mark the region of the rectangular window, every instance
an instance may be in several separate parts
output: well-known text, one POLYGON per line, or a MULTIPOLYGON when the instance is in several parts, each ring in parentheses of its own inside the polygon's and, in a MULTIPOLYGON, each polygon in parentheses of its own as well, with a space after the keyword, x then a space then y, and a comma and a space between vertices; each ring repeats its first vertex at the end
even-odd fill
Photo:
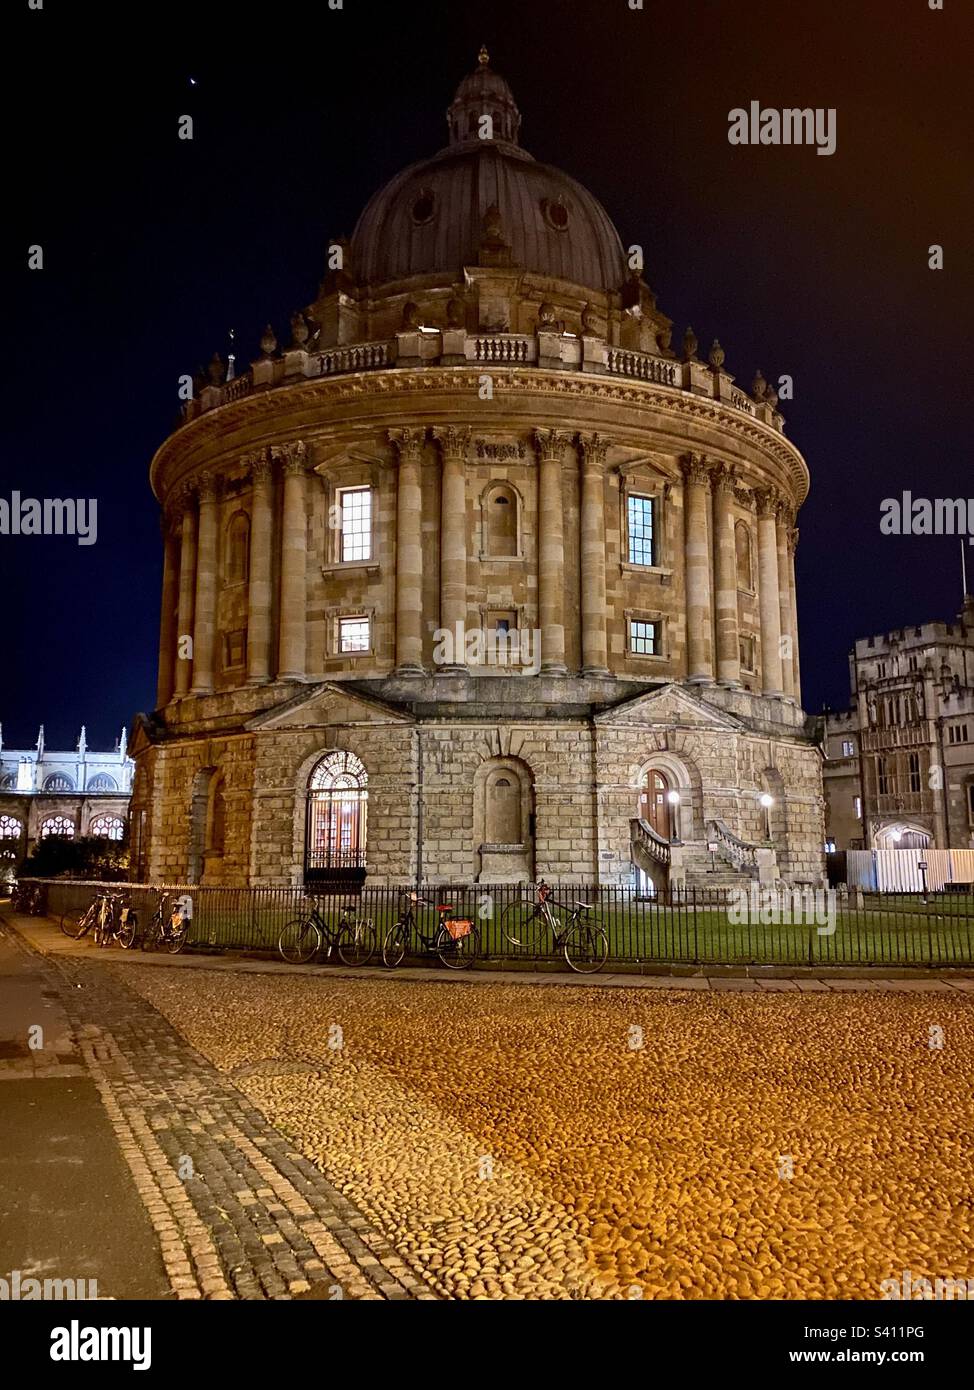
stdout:
POLYGON ((756 644, 753 636, 739 636, 739 654, 741 667, 744 671, 753 673, 756 669, 756 644))
POLYGON ((629 623, 630 650, 633 654, 655 656, 660 655, 659 646, 660 624, 656 622, 649 622, 633 620, 629 623))
POLYGON ((229 669, 241 667, 246 664, 246 630, 238 630, 225 634, 224 640, 224 668, 229 669))
POLYGON ((860 796, 853 797, 855 817, 858 819, 862 819, 862 805, 860 796))
POLYGON ((968 739, 968 726, 966 725, 952 726, 948 726, 948 743, 953 744, 967 743, 968 739))
POLYGON ((629 494, 627 501, 628 545, 629 564, 651 566, 655 564, 654 521, 655 502, 653 498, 629 494))
POLYGON ((367 560, 371 558, 372 492, 370 486, 341 489, 338 494, 341 522, 340 559, 344 562, 367 560))
POLYGON ((339 653, 367 652, 370 648, 369 618, 364 615, 339 619, 339 653))
POLYGON ((970 782, 967 787, 968 799, 968 808, 969 822, 974 826, 974 782, 970 782))
POLYGON ((855 752, 855 746, 852 740, 842 740, 842 756, 847 757, 854 756, 855 752))
POLYGON ((920 761, 919 754, 915 753, 909 753, 909 775, 910 789, 911 793, 919 794, 921 791, 921 784, 920 761))

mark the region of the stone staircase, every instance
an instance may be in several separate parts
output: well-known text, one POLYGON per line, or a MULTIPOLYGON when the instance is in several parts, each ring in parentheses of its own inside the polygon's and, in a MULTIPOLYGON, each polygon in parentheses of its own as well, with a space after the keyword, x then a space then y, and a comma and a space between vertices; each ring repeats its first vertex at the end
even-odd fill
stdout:
POLYGON ((703 892, 727 892, 749 886, 753 882, 774 882, 778 876, 776 856, 772 847, 748 843, 740 839, 720 819, 707 822, 708 839, 704 841, 685 841, 671 844, 660 837, 645 820, 635 818, 630 821, 632 862, 648 876, 658 891, 681 888, 703 892))

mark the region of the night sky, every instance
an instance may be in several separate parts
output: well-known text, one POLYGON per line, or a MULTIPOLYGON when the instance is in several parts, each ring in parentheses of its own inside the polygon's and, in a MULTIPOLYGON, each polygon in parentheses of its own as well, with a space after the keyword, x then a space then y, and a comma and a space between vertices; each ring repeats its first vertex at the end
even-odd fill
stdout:
POLYGON ((483 41, 516 94, 526 149, 574 175, 603 201, 625 242, 644 246, 647 279, 675 325, 674 346, 691 323, 704 353, 717 335, 739 384, 748 389, 755 371, 795 378, 795 400, 782 403, 789 435, 808 459, 813 488, 799 519, 798 581, 804 703, 811 710, 848 704, 847 651, 857 637, 957 613, 962 595, 957 539, 881 536, 879 505, 885 496, 974 497, 970 439, 972 280, 970 63, 974 48, 974 9, 963 0, 931 12, 927 0, 834 0, 830 3, 647 3, 640 14, 626 0, 344 1, 250 6, 201 0, 114 4, 8 0, 3 21, 6 100, 2 495, 98 498, 98 544, 80 548, 72 537, 0 537, 4 654, 0 712, 6 746, 32 744, 43 720, 49 746, 72 746, 83 721, 92 745, 110 746, 122 724, 154 703, 161 555, 158 510, 147 483, 148 461, 177 414, 177 377, 225 350, 235 329, 239 365, 250 361, 268 319, 283 339, 291 312, 315 296, 329 238, 350 233, 367 196, 398 169, 446 144, 445 108, 483 41), (728 112, 755 99, 770 107, 836 107, 838 152, 826 158, 807 147, 734 147, 727 142, 728 112), (44 245, 44 271, 27 271, 27 247, 44 245), (176 139, 179 115, 194 115, 195 140, 176 139), (927 269, 927 247, 945 246, 945 270, 927 269))

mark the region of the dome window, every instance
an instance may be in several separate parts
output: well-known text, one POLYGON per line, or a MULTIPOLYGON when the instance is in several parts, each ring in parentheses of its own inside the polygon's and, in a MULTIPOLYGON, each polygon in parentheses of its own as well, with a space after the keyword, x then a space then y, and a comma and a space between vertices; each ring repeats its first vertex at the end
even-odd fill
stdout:
POLYGON ((542 200, 542 211, 546 221, 555 230, 561 232, 567 231, 570 221, 570 215, 568 207, 561 199, 551 200, 546 198, 542 200))
POLYGON ((424 189, 418 195, 412 206, 411 213, 412 219, 415 225, 420 226, 427 224, 432 220, 435 212, 435 198, 433 192, 428 189, 424 189))

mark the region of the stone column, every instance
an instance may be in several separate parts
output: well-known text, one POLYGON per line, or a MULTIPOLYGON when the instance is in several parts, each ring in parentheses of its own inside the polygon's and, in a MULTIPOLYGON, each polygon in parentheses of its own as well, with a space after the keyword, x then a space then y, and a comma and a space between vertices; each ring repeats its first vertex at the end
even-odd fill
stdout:
POLYGON ((161 710, 174 694, 177 628, 177 607, 179 595, 180 545, 173 517, 166 511, 162 519, 164 558, 161 605, 158 681, 156 707, 161 710))
POLYGON ((213 690, 213 681, 216 620, 218 550, 218 502, 215 479, 205 472, 199 479, 199 528, 197 548, 196 587, 193 636, 193 682, 190 693, 196 695, 208 694, 213 690))
POLYGON ((739 645, 735 525, 733 507, 735 480, 733 471, 719 463, 711 472, 713 491, 713 514, 717 679, 720 684, 733 687, 740 686, 740 652, 739 645))
POLYGON ((273 510, 273 486, 272 465, 265 453, 250 456, 252 491, 250 531, 247 652, 248 656, 248 681, 253 684, 265 683, 270 680, 271 642, 273 611, 272 576, 273 510))
POLYGON ((604 471, 608 442, 603 435, 578 436, 582 454, 581 518, 580 525, 582 674, 589 676, 608 676, 608 650, 606 600, 606 570, 604 492, 605 482, 604 471))
POLYGON ((467 615, 467 555, 466 460, 470 439, 470 429, 449 426, 433 430, 433 437, 440 446, 442 457, 440 531, 440 626, 455 638, 459 626, 461 634, 460 646, 454 652, 454 661, 439 670, 448 673, 465 669, 465 648, 464 637, 467 615))
POLYGON ((537 430, 534 437, 539 457, 538 505, 538 605, 541 636, 541 675, 565 675, 564 584, 564 530, 562 472, 563 451, 572 438, 567 432, 555 430, 537 430))
POLYGON ((181 655, 188 647, 187 639, 192 639, 197 547, 197 519, 195 499, 190 489, 185 489, 181 497, 182 515, 180 541, 179 591, 177 620, 175 693, 177 697, 185 696, 189 692, 193 668, 192 655, 181 655))
POLYGON ((699 455, 689 454, 680 461, 684 479, 684 500, 687 652, 688 680, 701 684, 713 684, 713 645, 712 634, 711 559, 708 539, 707 512, 710 499, 710 476, 705 460, 699 455))
POLYGON ((388 439, 398 452, 398 474, 396 532, 396 675, 423 675, 422 587, 423 565, 421 458, 425 434, 423 427, 389 430, 388 439))
POLYGON ((782 688, 785 699, 794 701, 794 656, 796 643, 792 623, 792 599, 789 575, 788 537, 792 523, 792 514, 786 503, 780 501, 776 509, 776 538, 779 615, 781 639, 782 688))
POLYGON ((783 694, 783 683, 780 639, 781 635, 777 564, 776 512, 778 497, 774 488, 756 491, 758 517, 759 609, 761 629, 762 687, 764 695, 780 698, 783 694))
POLYGON ((306 489, 306 447, 302 440, 281 446, 272 446, 272 458, 283 462, 284 481, 279 630, 278 675, 280 679, 302 679, 306 673, 307 540, 306 489))
POLYGON ((801 685, 799 643, 797 609, 797 590, 795 565, 799 532, 797 528, 789 530, 788 541, 788 568, 791 614, 791 631, 794 639, 793 654, 793 693, 796 703, 801 707, 801 685))

